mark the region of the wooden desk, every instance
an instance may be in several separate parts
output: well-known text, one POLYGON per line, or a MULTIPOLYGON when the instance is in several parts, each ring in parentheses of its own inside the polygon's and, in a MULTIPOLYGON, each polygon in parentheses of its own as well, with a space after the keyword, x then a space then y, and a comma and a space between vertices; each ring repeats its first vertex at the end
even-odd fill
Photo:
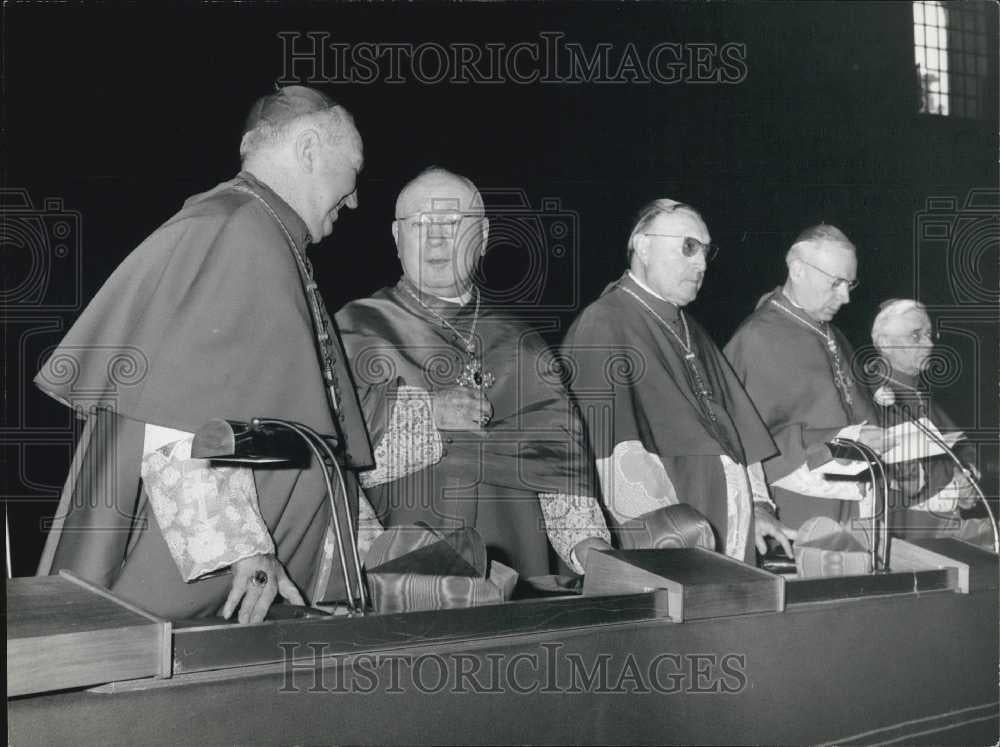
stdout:
POLYGON ((7 663, 6 682, 8 695, 20 695, 104 683, 110 679, 123 680, 168 674, 171 669, 171 624, 116 598, 104 590, 65 572, 60 576, 14 579, 7 583, 7 663))
POLYGON ((816 601, 816 591, 799 595, 790 581, 785 611, 677 622, 664 615, 662 592, 581 601, 556 599, 466 610, 393 615, 369 620, 308 620, 239 629, 224 625, 211 632, 174 631, 174 677, 115 683, 91 690, 36 695, 8 701, 10 744, 211 744, 256 743, 627 744, 866 743, 993 744, 998 737, 998 606, 996 584, 964 594, 953 590, 901 591, 885 587, 870 595, 816 601), (273 662, 227 668, 226 657, 239 654, 273 662))

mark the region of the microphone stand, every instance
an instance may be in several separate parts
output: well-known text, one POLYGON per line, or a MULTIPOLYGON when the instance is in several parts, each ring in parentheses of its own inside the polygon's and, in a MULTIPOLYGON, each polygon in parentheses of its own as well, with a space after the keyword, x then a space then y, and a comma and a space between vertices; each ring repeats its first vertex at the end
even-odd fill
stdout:
POLYGON ((293 433, 304 442, 321 468, 330 505, 332 521, 349 610, 355 614, 363 614, 368 606, 368 596, 361 570, 361 565, 353 521, 342 471, 332 448, 322 435, 304 424, 276 418, 254 418, 248 423, 217 419, 210 421, 197 432, 192 447, 192 457, 234 463, 251 464, 279 464, 291 461, 289 454, 290 444, 276 442, 274 428, 293 433), (335 471, 343 498, 341 502, 347 529, 348 549, 357 580, 357 590, 352 585, 334 485, 331 476, 335 471))
POLYGON ((868 470, 872 480, 873 500, 870 545, 871 543, 872 573, 889 573, 888 550, 889 537, 888 532, 888 498, 889 488, 884 465, 878 453, 863 443, 850 439, 838 437, 829 442, 836 446, 852 449, 860 454, 868 466, 868 470), (878 547, 878 515, 877 506, 879 495, 878 487, 881 487, 882 507, 883 560, 881 569, 879 568, 878 547), (874 467, 878 469, 877 477, 874 467))
POLYGON ((258 430, 265 426, 283 427, 296 433, 306 442, 323 469, 325 483, 330 502, 333 525, 337 538, 336 542, 345 582, 345 590, 348 595, 348 605, 352 612, 363 612, 368 606, 367 594, 361 571, 361 565, 350 508, 347 501, 347 492, 343 475, 334 453, 324 438, 313 429, 303 424, 284 420, 268 418, 252 418, 250 425, 251 429, 258 430), (360 610, 356 605, 343 546, 343 537, 337 512, 337 506, 330 474, 331 470, 336 472, 343 499, 345 519, 347 526, 350 550, 358 584, 358 597, 360 601, 360 610))
POLYGON ((12 579, 12 558, 10 536, 9 526, 8 507, 5 501, 4 506, 4 519, 5 541, 5 554, 6 576, 7 579, 12 579))
POLYGON ((946 443, 932 431, 922 424, 917 417, 910 420, 920 431, 926 435, 946 453, 969 482, 980 500, 985 507, 988 515, 993 537, 993 553, 1000 555, 1000 537, 995 516, 982 490, 970 469, 963 463, 946 443))

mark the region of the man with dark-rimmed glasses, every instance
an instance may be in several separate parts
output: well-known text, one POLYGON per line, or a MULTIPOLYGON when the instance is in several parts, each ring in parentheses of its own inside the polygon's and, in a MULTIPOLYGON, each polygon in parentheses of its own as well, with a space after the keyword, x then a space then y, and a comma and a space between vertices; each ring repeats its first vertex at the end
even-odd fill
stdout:
POLYGON ((752 562, 754 546, 765 552, 764 536, 772 536, 788 550, 788 539, 795 537, 777 522, 759 462, 775 453, 773 442, 725 357, 700 325, 683 310, 699 293, 708 262, 716 253, 706 225, 694 208, 674 200, 658 199, 641 209, 628 241, 629 269, 577 318, 563 343, 563 354, 569 380, 588 427, 606 508, 616 524, 619 541, 626 547, 662 546, 665 532, 693 537, 690 527, 678 525, 690 510, 673 510, 677 504, 688 504, 707 518, 713 537, 702 537, 717 550, 737 559, 752 562))
POLYGON ((831 322, 841 307, 850 301, 850 292, 857 287, 857 253, 854 245, 841 230, 825 223, 805 229, 796 239, 786 254, 787 274, 785 284, 764 296, 724 349, 781 452, 762 464, 783 522, 797 529, 806 519, 820 515, 843 521, 871 510, 866 506, 856 508, 866 495, 862 482, 827 480, 820 471, 809 468, 830 459, 825 443, 838 435, 859 440, 882 453, 887 447, 869 391, 851 376, 852 348, 842 333, 831 322))

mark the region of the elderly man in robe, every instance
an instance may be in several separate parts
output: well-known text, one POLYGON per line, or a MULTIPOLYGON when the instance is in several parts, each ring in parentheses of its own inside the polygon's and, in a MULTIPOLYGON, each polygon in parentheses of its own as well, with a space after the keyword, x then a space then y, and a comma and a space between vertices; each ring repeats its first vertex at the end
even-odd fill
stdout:
POLYGON ((838 436, 861 441, 881 454, 889 448, 869 391, 851 376, 852 349, 845 336, 831 323, 838 310, 850 300, 850 292, 858 285, 856 247, 837 227, 823 224, 806 229, 796 239, 786 255, 787 277, 784 285, 763 296, 725 348, 725 352, 777 444, 779 453, 762 463, 782 521, 795 528, 813 516, 823 515, 845 522, 860 512, 855 507, 868 495, 864 483, 854 480, 831 480, 818 468, 831 458, 825 443, 838 436))
POLYGON ((550 573, 549 544, 572 570, 582 574, 589 549, 610 547, 607 528, 599 507, 582 425, 557 373, 551 373, 551 354, 540 336, 500 308, 488 308, 473 280, 475 267, 486 250, 489 227, 480 193, 469 179, 439 168, 427 169, 404 187, 398 197, 391 229, 404 275, 396 285, 344 306, 336 316, 354 372, 375 450, 376 468, 362 475, 362 483, 382 525, 389 527, 423 522, 437 530, 473 527, 483 537, 489 557, 514 568, 523 577, 550 573))
MULTIPOLYGON (((931 359, 935 337, 932 324, 924 305, 913 299, 893 299, 882 304, 872 326, 872 340, 881 357, 882 384, 874 394, 875 403, 885 408, 885 424, 889 427, 923 417, 941 432, 958 430, 954 422, 933 398, 929 387, 920 375, 931 359)), ((912 492, 892 512, 890 528, 896 533, 911 537, 930 536, 950 536, 993 541, 988 518, 963 518, 960 512, 974 507, 977 496, 970 482, 946 454, 918 459, 919 478, 912 492)), ((964 438, 954 446, 955 454, 977 475, 975 448, 964 438)))
POLYGON ((38 572, 45 574, 66 568, 167 619, 237 612, 240 623, 261 621, 278 593, 293 603, 342 599, 345 592, 333 549, 341 539, 334 535, 321 465, 302 470, 224 467, 191 458, 192 434, 212 417, 243 421, 257 415, 299 421, 324 434, 339 434, 343 464, 356 469, 371 466, 371 449, 342 349, 313 281, 305 247, 330 235, 340 209, 357 207, 356 180, 363 163, 362 141, 349 113, 317 90, 292 85, 255 102, 240 147, 243 170, 234 178, 192 198, 126 258, 94 298, 35 379, 41 389, 88 418, 38 572))
POLYGON ((562 350, 573 393, 586 419, 606 507, 626 544, 643 544, 629 541, 632 530, 655 542, 657 517, 665 507, 685 502, 709 519, 717 549, 732 557, 752 563, 754 547, 765 554, 767 536, 771 536, 790 554, 789 540, 796 535, 777 522, 759 462, 776 452, 768 432, 722 353, 699 324, 683 310, 699 293, 710 258, 717 252, 704 221, 693 207, 668 199, 657 199, 641 210, 628 241, 629 269, 580 314, 567 334, 562 350))

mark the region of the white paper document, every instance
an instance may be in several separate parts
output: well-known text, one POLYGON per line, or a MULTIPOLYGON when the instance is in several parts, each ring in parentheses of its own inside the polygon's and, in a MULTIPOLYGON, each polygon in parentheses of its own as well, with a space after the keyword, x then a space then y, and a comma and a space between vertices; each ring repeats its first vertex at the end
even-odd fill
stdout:
MULTIPOLYGON (((924 459, 928 457, 943 454, 944 450, 909 420, 887 430, 887 434, 894 440, 896 445, 881 457, 884 463, 891 464, 924 459)), ((867 463, 861 460, 853 460, 845 461, 831 460, 811 471, 811 475, 818 477, 825 476, 856 476, 867 469, 867 463)), ((950 447, 965 436, 961 430, 942 434, 927 418, 921 418, 920 423, 950 447)), ((782 482, 793 477, 794 474, 775 482, 774 486, 796 489, 792 484, 786 485, 782 482)))
MULTIPOLYGON (((932 456, 944 454, 944 450, 909 420, 892 428, 887 432, 896 440, 896 446, 882 457, 885 463, 890 464, 923 459, 932 456)), ((964 432, 958 430, 942 434, 927 418, 921 418, 920 423, 951 448, 964 436, 964 432)))

